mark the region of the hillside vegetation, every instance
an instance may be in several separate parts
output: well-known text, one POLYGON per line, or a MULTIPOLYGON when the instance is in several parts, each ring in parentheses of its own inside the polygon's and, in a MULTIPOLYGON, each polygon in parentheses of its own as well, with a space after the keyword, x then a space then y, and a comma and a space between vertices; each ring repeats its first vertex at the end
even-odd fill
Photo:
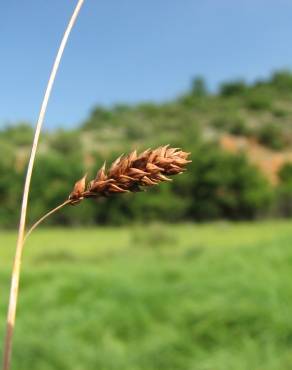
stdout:
MULTIPOLYGON (((192 153, 192 163, 187 174, 181 176, 171 184, 165 184, 144 194, 101 200, 99 204, 88 203, 76 210, 72 208, 55 216, 50 222, 67 225, 84 223, 119 224, 126 222, 159 219, 169 221, 219 219, 217 218, 246 219, 268 216, 287 216, 291 215, 292 179, 291 153, 292 137, 292 73, 280 70, 264 81, 258 81, 250 85, 242 81, 234 81, 223 84, 215 95, 208 92, 203 78, 195 78, 188 92, 172 101, 161 104, 145 103, 133 106, 117 105, 110 108, 96 106, 88 118, 75 130, 48 132, 43 136, 32 185, 31 220, 66 199, 74 182, 87 172, 93 175, 106 159, 108 164, 114 158, 133 149, 144 149, 166 144, 180 147, 192 153)), ((9 227, 16 224, 24 173, 33 133, 30 125, 21 123, 16 125, 4 127, 0 132, 0 192, 1 196, 0 225, 9 227)))

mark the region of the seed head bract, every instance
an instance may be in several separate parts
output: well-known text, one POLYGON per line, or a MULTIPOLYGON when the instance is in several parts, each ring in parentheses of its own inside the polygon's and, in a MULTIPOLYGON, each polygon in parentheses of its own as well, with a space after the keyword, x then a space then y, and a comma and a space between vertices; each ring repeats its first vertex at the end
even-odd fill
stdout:
POLYGON ((138 155, 135 150, 128 155, 123 155, 117 158, 107 171, 105 163, 97 173, 95 178, 87 183, 87 174, 75 183, 73 190, 69 196, 72 205, 78 203, 85 198, 97 198, 103 196, 108 196, 119 193, 134 192, 141 191, 143 187, 153 186, 166 181, 171 181, 170 176, 180 174, 186 170, 186 165, 191 162, 188 158, 190 153, 185 152, 178 148, 172 148, 167 145, 153 149, 148 149, 138 155))

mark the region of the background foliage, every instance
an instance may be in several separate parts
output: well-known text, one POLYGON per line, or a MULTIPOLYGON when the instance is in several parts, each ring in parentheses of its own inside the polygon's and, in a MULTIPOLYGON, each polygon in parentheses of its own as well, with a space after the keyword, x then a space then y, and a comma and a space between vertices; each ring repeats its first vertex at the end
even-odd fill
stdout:
MULTIPOLYGON (((186 220, 203 220, 223 218, 232 219, 252 219, 269 215, 278 216, 290 216, 291 212, 289 204, 292 197, 292 177, 289 163, 280 171, 277 184, 272 186, 262 173, 248 161, 243 153, 232 154, 225 152, 219 144, 221 136, 228 134, 253 140, 273 152, 289 151, 292 140, 292 74, 288 71, 275 72, 267 81, 257 81, 250 85, 241 80, 224 83, 216 94, 210 93, 203 78, 199 76, 193 80, 189 91, 173 100, 162 104, 145 103, 132 106, 120 104, 109 108, 96 106, 86 120, 74 130, 48 132, 43 136, 32 185, 30 218, 34 219, 66 198, 76 180, 86 172, 93 176, 105 160, 109 163, 114 158, 135 148, 140 150, 166 144, 180 147, 191 152, 192 163, 187 174, 176 178, 174 182, 153 189, 147 194, 126 195, 113 199, 104 199, 96 204, 88 202, 79 207, 77 212, 73 206, 53 217, 49 222, 66 225, 91 224, 120 224, 134 221, 148 221, 158 219, 171 222, 186 220)), ((13 227, 17 221, 22 184, 33 133, 30 124, 20 123, 3 127, 0 133, 0 227, 13 227)))

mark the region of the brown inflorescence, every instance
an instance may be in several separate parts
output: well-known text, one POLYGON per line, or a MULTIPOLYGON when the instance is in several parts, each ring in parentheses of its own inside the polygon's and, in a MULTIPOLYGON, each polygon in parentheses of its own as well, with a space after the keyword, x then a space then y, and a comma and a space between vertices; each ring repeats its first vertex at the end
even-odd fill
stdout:
POLYGON ((75 184, 74 188, 69 197, 71 204, 75 204, 86 198, 97 198, 101 196, 109 196, 117 193, 134 192, 141 191, 142 187, 152 186, 167 181, 172 181, 168 176, 179 174, 185 171, 187 163, 192 162, 187 157, 191 154, 176 148, 172 148, 167 145, 153 150, 149 149, 138 155, 136 150, 126 156, 121 156, 113 162, 113 163, 107 172, 105 165, 99 170, 95 178, 86 185, 86 175, 75 184))

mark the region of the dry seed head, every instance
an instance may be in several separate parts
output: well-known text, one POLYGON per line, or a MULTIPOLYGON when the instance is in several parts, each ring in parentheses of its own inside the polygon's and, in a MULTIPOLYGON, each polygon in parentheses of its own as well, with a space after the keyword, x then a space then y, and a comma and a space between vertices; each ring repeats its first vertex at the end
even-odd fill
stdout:
POLYGON ((116 193, 133 192, 141 191, 142 187, 157 185, 159 183, 172 180, 168 176, 179 174, 185 171, 187 164, 191 162, 187 157, 191 154, 176 148, 171 148, 167 145, 153 150, 149 149, 138 155, 136 150, 126 156, 122 155, 114 161, 107 172, 105 163, 97 174, 95 178, 86 185, 86 175, 76 183, 69 197, 71 204, 75 204, 86 198, 97 198, 101 196, 109 196, 116 193))

